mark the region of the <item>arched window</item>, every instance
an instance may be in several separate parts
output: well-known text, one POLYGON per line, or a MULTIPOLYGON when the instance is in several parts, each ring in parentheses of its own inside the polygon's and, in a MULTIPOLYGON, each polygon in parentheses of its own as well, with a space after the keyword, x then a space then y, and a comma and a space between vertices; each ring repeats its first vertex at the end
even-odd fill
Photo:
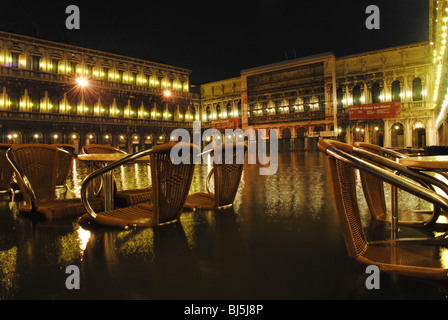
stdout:
POLYGON ((372 86, 371 90, 372 98, 372 103, 380 103, 381 101, 381 97, 380 99, 381 92, 379 83, 374 83, 372 86))
POLYGON ((361 103, 361 89, 358 85, 353 88, 353 104, 356 105, 360 105, 361 103))
POLYGON ((401 101, 401 89, 400 82, 397 80, 392 83, 392 101, 401 101))
POLYGON ((413 81, 413 101, 419 101, 423 100, 422 82, 420 78, 415 78, 413 81))

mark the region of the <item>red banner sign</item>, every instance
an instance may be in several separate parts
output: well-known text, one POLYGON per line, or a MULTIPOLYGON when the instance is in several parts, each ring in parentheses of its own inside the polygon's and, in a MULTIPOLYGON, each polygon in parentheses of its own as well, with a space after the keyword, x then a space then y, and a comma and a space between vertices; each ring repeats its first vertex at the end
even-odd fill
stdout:
POLYGON ((222 131, 226 129, 235 129, 239 127, 239 118, 230 118, 226 119, 212 120, 211 123, 212 128, 222 131))
POLYGON ((374 104, 354 105, 348 107, 349 115, 349 120, 359 120, 374 119, 395 118, 399 118, 401 114, 401 101, 393 101, 395 102, 379 103, 374 104))

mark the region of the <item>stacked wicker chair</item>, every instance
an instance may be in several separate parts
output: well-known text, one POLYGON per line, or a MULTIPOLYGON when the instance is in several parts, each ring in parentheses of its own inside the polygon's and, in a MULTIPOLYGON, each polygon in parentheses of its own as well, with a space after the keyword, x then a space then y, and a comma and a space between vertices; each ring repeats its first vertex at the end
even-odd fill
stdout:
POLYGON ((222 163, 218 163, 214 161, 213 166, 207 177, 206 184, 206 188, 207 192, 199 192, 188 196, 185 205, 185 209, 224 209, 232 206, 240 183, 244 164, 244 160, 247 149, 247 146, 243 144, 229 144, 218 146, 212 150, 212 156, 222 155, 222 163), (210 182, 212 175, 214 178, 214 192, 211 191, 210 182), (225 163, 226 154, 229 154, 228 159, 232 159, 230 163, 225 163))
MULTIPOLYGON (((37 144, 23 144, 21 145, 12 145, 7 152, 7 157, 16 172, 17 181, 26 202, 27 203, 18 210, 22 213, 36 213, 41 215, 48 219, 52 219, 79 216, 86 212, 86 211, 79 198, 65 199, 58 199, 56 196, 56 181, 60 173, 59 169, 65 165, 60 163, 61 153, 66 152, 53 145, 37 144)), ((92 206, 100 210, 103 208, 103 200, 99 198, 91 199, 92 206)))
POLYGON ((177 143, 170 143, 153 147, 153 149, 139 152, 132 154, 105 167, 101 168, 87 176, 83 183, 81 191, 81 198, 88 212, 79 219, 80 225, 101 225, 126 229, 134 227, 151 227, 176 222, 182 212, 185 201, 188 194, 194 172, 193 149, 198 147, 191 144, 183 144, 178 147, 189 148, 191 159, 188 163, 173 164, 170 158, 171 150, 177 143), (87 199, 87 192, 86 184, 90 181, 110 170, 112 170, 147 155, 150 157, 151 175, 152 186, 151 203, 140 203, 128 207, 115 209, 104 212, 98 212, 91 207, 89 198, 87 199))
MULTIPOLYGON (((394 170, 396 174, 400 174, 408 177, 431 189, 435 190, 434 186, 448 195, 448 186, 441 181, 429 175, 410 170, 396 162, 397 159, 407 157, 407 155, 376 145, 358 142, 353 144, 355 152, 366 160, 394 170)), ((361 183, 369 210, 373 219, 384 222, 391 222, 390 215, 387 211, 385 197, 384 184, 382 180, 372 175, 365 172, 360 172, 361 183)), ((448 224, 437 222, 440 214, 446 215, 445 211, 441 211, 439 207, 435 207, 432 211, 423 210, 417 211, 401 211, 399 224, 415 227, 434 227, 447 228, 448 224)))
MULTIPOLYGON (((151 187, 146 188, 141 188, 121 190, 115 190, 114 197, 114 204, 119 207, 125 207, 140 203, 147 202, 151 201, 151 187)), ((126 152, 110 146, 106 145, 90 144, 83 147, 83 152, 87 154, 96 154, 117 153, 121 153, 126 154, 126 152)))
POLYGON ((367 265, 377 265, 381 271, 389 272, 412 276, 448 280, 448 269, 443 263, 440 253, 448 248, 446 235, 421 239, 406 239, 375 241, 369 241, 362 226, 357 200, 356 189, 356 173, 355 169, 372 175, 386 182, 434 204, 444 210, 448 210, 448 199, 430 189, 408 180, 374 164, 363 160, 355 154, 353 146, 330 140, 320 140, 318 144, 319 150, 328 156, 331 172, 335 202, 347 249, 350 256, 367 265))

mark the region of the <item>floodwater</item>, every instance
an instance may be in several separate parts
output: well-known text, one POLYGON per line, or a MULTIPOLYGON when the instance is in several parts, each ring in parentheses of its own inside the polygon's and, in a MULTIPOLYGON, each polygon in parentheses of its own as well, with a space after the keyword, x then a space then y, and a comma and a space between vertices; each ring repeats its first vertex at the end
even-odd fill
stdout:
MULTIPOLYGON (((448 299, 448 284, 441 282, 381 274, 379 290, 368 290, 365 285, 366 277, 365 268, 348 257, 336 214, 327 158, 317 151, 280 152, 277 174, 268 176, 259 175, 259 165, 246 164, 241 183, 233 208, 222 211, 183 212, 179 223, 156 228, 136 229, 126 231, 107 228, 84 229, 77 224, 76 219, 65 219, 54 221, 37 221, 18 215, 17 207, 22 204, 19 196, 12 202, 5 200, 0 203, 0 299, 140 299, 163 300, 297 300, 320 299, 448 299), (72 272, 66 272, 69 265, 79 267, 79 289, 68 289, 65 282, 72 272)), ((115 176, 120 187, 142 187, 148 184, 149 168, 139 163, 116 171, 115 176)), ((205 191, 205 179, 210 166, 205 163, 196 167, 191 192, 205 191)), ((387 226, 372 226, 368 213, 361 204, 366 230, 371 237, 389 237, 387 226)), ((86 173, 76 162, 69 182, 70 194, 79 195, 80 184, 86 173)), ((401 229, 400 234, 420 236, 419 231, 401 229)))

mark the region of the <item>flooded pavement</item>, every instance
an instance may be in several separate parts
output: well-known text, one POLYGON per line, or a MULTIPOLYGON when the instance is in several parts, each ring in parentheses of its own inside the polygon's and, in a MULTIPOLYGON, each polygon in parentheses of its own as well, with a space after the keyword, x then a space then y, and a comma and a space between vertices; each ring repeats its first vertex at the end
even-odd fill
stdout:
MULTIPOLYGON (((177 299, 222 300, 371 299, 448 299, 448 283, 381 274, 380 290, 368 290, 365 285, 366 275, 365 268, 348 257, 337 217, 327 161, 324 155, 316 151, 300 151, 279 153, 278 172, 273 176, 259 176, 259 165, 245 165, 241 184, 233 208, 221 211, 184 212, 179 223, 156 228, 137 229, 126 231, 106 228, 84 229, 77 224, 76 219, 66 219, 54 221, 35 221, 17 214, 17 209, 21 202, 0 201, 0 299, 177 299), (67 266, 77 266, 80 272, 79 289, 68 290, 65 283, 70 274, 66 272, 67 266)), ((119 187, 143 187, 148 183, 149 168, 139 163, 115 172, 119 187)), ((202 164, 196 167, 191 192, 205 191, 205 181, 210 165, 202 164)), ((372 225, 366 209, 361 206, 367 231, 371 237, 388 237, 390 232, 384 225, 372 225)), ((75 195, 79 193, 80 184, 86 173, 85 169, 76 164, 70 178, 69 187, 75 195)), ((421 236, 420 231, 400 228, 401 235, 421 236)))

